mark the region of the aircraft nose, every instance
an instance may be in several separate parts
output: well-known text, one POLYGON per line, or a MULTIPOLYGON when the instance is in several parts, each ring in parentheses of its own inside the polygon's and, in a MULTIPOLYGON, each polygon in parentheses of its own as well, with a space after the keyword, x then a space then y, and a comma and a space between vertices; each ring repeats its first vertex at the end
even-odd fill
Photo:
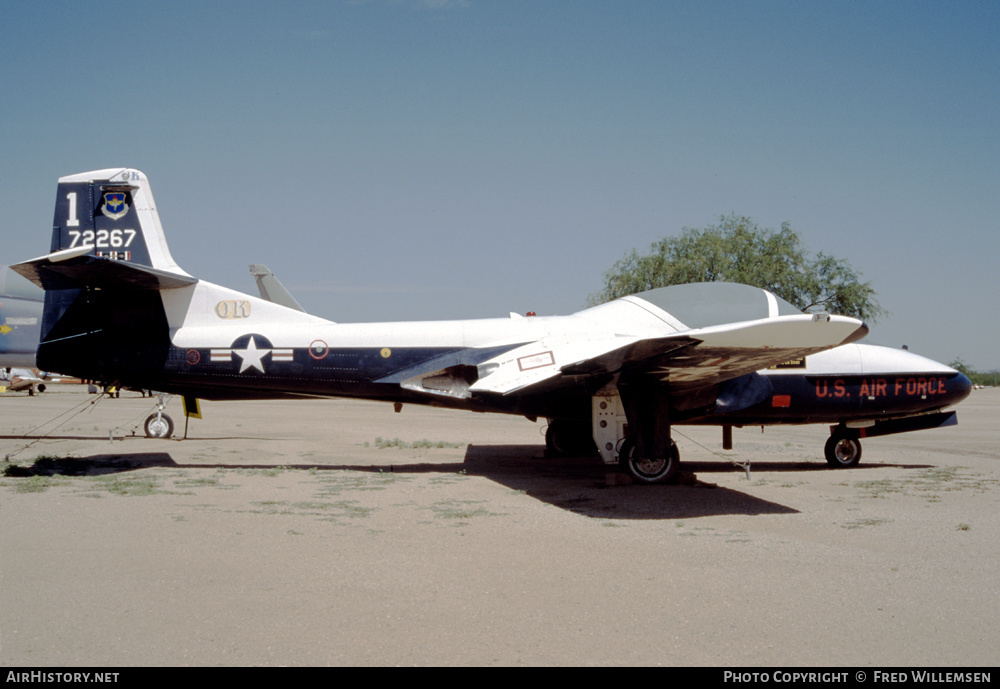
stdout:
POLYGON ((969 378, 961 373, 957 372, 954 376, 946 382, 948 404, 956 404, 968 397, 971 392, 973 386, 969 378))
POLYGON ((907 350, 880 346, 855 344, 861 366, 866 376, 884 375, 894 397, 927 400, 932 408, 941 408, 953 405, 965 399, 971 393, 972 385, 968 377, 951 367, 907 350))

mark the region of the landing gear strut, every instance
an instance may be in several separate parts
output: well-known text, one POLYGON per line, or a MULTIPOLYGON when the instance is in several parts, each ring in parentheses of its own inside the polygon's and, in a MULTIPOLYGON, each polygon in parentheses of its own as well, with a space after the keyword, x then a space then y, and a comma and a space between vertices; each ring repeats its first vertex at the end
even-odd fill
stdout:
POLYGON ((636 482, 646 484, 663 483, 676 477, 679 465, 679 452, 671 437, 671 403, 669 390, 662 382, 648 377, 641 376, 620 379, 617 386, 630 431, 619 450, 619 465, 636 482))

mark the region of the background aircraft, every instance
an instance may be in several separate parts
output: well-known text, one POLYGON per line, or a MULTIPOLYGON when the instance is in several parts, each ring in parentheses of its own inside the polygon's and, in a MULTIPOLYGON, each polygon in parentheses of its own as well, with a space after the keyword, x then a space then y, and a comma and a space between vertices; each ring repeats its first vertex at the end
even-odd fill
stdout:
POLYGON ((32 395, 36 389, 40 392, 45 390, 48 375, 32 368, 35 364, 35 353, 39 342, 44 295, 44 291, 4 265, 0 265, 0 387, 11 392, 27 390, 32 395))
POLYGON ((0 372, 0 387, 10 392, 27 391, 29 395, 33 395, 35 391, 44 392, 49 385, 65 383, 74 384, 81 384, 81 380, 30 368, 2 368, 0 372))
POLYGON ((134 169, 107 169, 59 179, 50 254, 12 267, 46 290, 37 366, 121 386, 212 399, 282 398, 336 396, 426 404, 549 418, 548 446, 573 450, 595 446, 606 463, 619 463, 639 483, 668 481, 677 471, 680 456, 671 438, 671 425, 689 423, 731 425, 822 422, 835 425, 825 452, 832 466, 852 466, 860 459, 860 437, 954 424, 954 413, 941 411, 969 394, 969 380, 947 367, 904 351, 853 344, 868 332, 857 319, 827 314, 804 314, 771 293, 744 285, 709 283, 661 288, 563 316, 427 322, 344 324, 317 318, 289 305, 247 295, 193 278, 171 258, 146 176, 134 169))
POLYGON ((39 342, 44 294, 41 289, 4 265, 0 265, 0 368, 25 367, 35 367, 35 353, 39 342))
POLYGON ((46 386, 47 374, 37 372, 33 369, 19 368, 4 368, 0 373, 0 386, 6 391, 15 392, 27 390, 29 395, 33 395, 37 386, 38 392, 44 392, 46 386))

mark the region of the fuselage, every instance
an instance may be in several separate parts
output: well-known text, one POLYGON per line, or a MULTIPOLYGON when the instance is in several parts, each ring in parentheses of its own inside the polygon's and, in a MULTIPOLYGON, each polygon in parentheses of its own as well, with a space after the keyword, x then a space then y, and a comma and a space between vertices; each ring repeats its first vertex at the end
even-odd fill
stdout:
MULTIPOLYGON (((619 300, 567 316, 377 323, 336 323, 205 282, 184 288, 142 293, 129 299, 97 292, 88 300, 75 300, 73 319, 91 325, 92 336, 41 348, 57 356, 66 374, 210 399, 236 399, 314 396, 351 397, 555 418, 589 419, 591 398, 601 382, 586 378, 577 385, 537 386, 519 394, 472 394, 469 390, 482 372, 479 366, 529 343, 546 342, 546 355, 536 362, 524 357, 517 362, 523 368, 567 365, 588 341, 669 336, 685 326, 641 299, 619 300), (433 374, 437 369, 451 372, 436 385, 433 374), (115 298, 113 310, 101 302, 106 297, 115 298)), ((954 369, 907 351, 865 344, 848 344, 757 372, 771 388, 761 401, 730 412, 717 405, 713 387, 701 392, 698 404, 679 404, 673 416, 675 423, 746 425, 827 422, 911 415, 937 410, 962 400, 972 388, 968 380, 954 369)))

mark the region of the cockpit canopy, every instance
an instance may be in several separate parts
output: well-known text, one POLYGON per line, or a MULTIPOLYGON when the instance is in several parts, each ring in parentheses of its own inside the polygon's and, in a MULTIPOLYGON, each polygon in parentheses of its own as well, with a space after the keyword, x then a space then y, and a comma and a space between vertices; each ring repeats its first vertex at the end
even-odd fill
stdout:
POLYGON ((689 327, 697 328, 765 318, 775 315, 795 315, 803 312, 787 301, 760 288, 736 283, 714 282, 702 282, 662 287, 634 295, 666 311, 689 327), (776 305, 777 313, 772 311, 772 303, 776 305), (775 301, 770 302, 769 297, 775 301))

